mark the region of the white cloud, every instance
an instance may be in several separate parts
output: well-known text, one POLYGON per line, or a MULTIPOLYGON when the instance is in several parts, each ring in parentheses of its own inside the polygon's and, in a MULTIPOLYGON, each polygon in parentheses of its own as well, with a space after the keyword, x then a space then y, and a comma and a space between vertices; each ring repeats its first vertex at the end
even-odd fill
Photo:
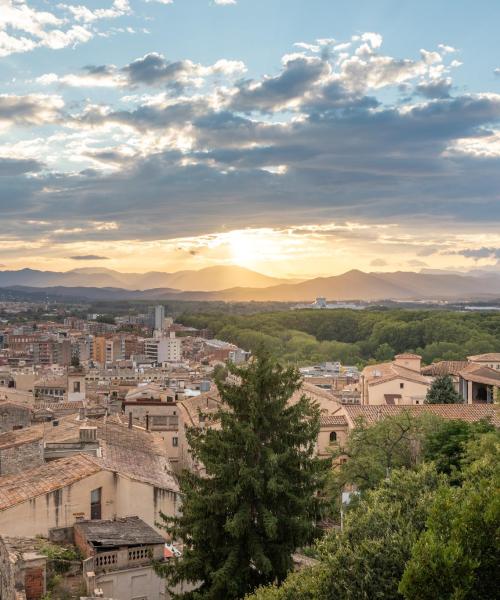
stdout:
POLYGON ((237 3, 236 0, 214 0, 214 3, 217 5, 234 5, 237 3))
POLYGON ((130 5, 128 0, 115 0, 110 8, 100 8, 92 10, 83 5, 76 5, 60 4, 59 7, 70 12, 76 21, 86 23, 90 23, 97 20, 115 18, 126 15, 131 13, 130 5))
POLYGON ((457 49, 451 46, 443 44, 439 44, 438 47, 444 54, 454 53, 458 51, 457 49))

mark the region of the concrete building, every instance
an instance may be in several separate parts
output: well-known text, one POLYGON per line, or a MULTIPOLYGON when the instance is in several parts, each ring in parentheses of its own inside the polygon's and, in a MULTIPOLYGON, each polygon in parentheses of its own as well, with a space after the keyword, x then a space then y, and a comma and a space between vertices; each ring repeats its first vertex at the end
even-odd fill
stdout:
POLYGON ((83 556, 83 570, 88 596, 99 594, 107 598, 116 598, 122 600, 135 600, 139 598, 146 600, 162 600, 166 598, 165 580, 159 577, 154 570, 153 561, 162 563, 165 559, 165 539, 138 517, 134 516, 111 520, 80 521, 74 525, 74 536, 75 544, 83 556))
POLYGON ((171 332, 168 336, 160 335, 144 340, 144 349, 145 355, 155 363, 160 364, 167 362, 180 362, 182 359, 182 344, 181 339, 175 337, 175 332, 171 332))
POLYGON ((154 329, 157 331, 163 331, 165 326, 165 307, 162 305, 157 305, 154 309, 154 329))

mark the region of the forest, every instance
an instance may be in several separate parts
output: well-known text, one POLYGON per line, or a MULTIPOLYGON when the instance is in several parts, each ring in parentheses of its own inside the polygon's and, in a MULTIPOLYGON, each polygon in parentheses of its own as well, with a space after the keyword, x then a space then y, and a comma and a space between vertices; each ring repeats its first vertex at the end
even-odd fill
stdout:
POLYGON ((394 355, 403 352, 415 352, 421 355, 424 363, 429 364, 438 360, 461 360, 470 355, 500 351, 500 313, 487 311, 474 313, 439 310, 372 309, 362 310, 337 309, 333 310, 296 310, 265 312, 255 314, 239 315, 223 313, 204 313, 184 312, 177 320, 186 325, 198 328, 208 328, 215 337, 235 344, 252 352, 262 347, 285 362, 300 365, 330 361, 340 361, 344 364, 361 366, 393 359, 394 355))

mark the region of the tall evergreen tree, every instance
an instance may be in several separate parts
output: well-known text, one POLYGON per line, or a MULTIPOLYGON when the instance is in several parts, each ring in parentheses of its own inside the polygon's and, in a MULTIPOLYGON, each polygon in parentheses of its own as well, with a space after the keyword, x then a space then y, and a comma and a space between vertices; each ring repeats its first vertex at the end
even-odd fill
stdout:
POLYGON ((320 488, 322 476, 322 462, 313 455, 319 427, 319 408, 303 395, 295 404, 288 401, 300 386, 299 372, 292 368, 285 368, 272 360, 267 354, 261 353, 248 366, 230 369, 240 383, 217 381, 222 403, 216 414, 205 418, 206 428, 188 428, 187 435, 193 458, 204 466, 205 474, 184 471, 179 480, 183 501, 179 518, 164 517, 166 530, 175 538, 184 541, 183 557, 156 567, 170 586, 186 581, 196 584, 198 588, 180 597, 199 600, 228 600, 240 598, 260 585, 284 579, 292 566, 291 556, 295 549, 311 539, 318 507, 315 491, 320 488))
POLYGON ((463 400, 454 387, 452 379, 450 375, 445 375, 443 376, 439 376, 434 379, 428 391, 425 399, 425 403, 432 404, 447 404, 462 403, 463 400))

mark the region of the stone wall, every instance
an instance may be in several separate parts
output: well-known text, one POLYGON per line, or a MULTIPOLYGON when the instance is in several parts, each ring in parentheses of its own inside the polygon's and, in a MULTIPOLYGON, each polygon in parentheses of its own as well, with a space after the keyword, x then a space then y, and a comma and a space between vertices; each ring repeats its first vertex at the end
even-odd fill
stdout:
POLYGON ((9 403, 4 404, 0 403, 0 433, 11 431, 14 429, 28 427, 31 423, 31 410, 27 407, 19 406, 9 403))
POLYGON ((30 442, 6 448, 0 449, 0 476, 15 474, 44 464, 43 451, 43 440, 39 439, 30 442))

